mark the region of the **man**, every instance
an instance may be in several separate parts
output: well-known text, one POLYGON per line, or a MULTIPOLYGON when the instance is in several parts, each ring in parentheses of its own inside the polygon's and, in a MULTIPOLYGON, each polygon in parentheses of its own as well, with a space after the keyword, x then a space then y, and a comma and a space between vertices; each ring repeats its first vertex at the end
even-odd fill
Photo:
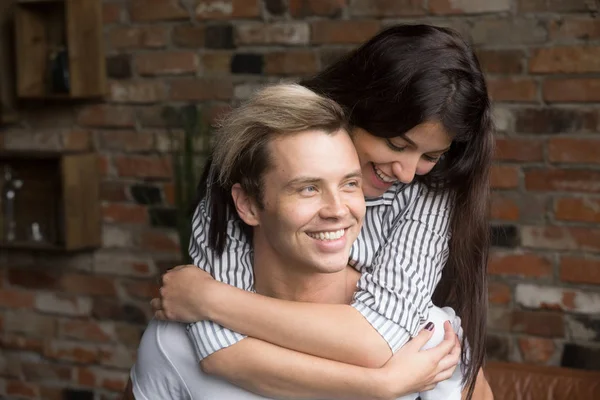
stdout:
MULTIPOLYGON (((254 252, 255 287, 258 294, 296 301, 327 303, 350 303, 359 273, 346 266, 350 248, 359 233, 365 211, 364 197, 361 188, 361 172, 357 154, 345 128, 345 120, 342 112, 336 104, 296 85, 278 85, 263 90, 253 100, 233 112, 226 121, 215 144, 208 196, 210 204, 202 203, 216 220, 219 212, 235 212, 238 216, 235 229, 245 230, 251 239, 254 252)), ((132 392, 138 400, 165 399, 254 399, 263 398, 201 371, 183 324, 153 320, 141 340, 137 362, 131 372, 132 392)), ((371 374, 365 373, 348 383, 348 396, 378 397, 379 383, 371 374)), ((449 346, 436 348, 441 358, 452 349, 454 338, 449 336, 449 346)), ((215 245, 219 246, 218 233, 230 227, 211 227, 211 234, 215 235, 215 245)), ((429 337, 423 337, 406 346, 422 346, 429 337)), ((331 397, 345 395, 336 391, 331 397)), ((338 363, 331 370, 340 370, 338 363)))

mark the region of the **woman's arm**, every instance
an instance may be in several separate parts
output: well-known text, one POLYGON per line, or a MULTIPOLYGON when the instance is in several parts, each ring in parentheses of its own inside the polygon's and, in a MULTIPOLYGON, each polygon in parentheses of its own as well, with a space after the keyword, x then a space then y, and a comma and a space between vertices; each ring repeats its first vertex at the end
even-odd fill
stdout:
MULTIPOLYGON (((386 342, 358 311, 349 305, 339 304, 323 304, 295 302, 277 299, 249 292, 215 281, 207 274, 195 267, 178 267, 164 275, 161 291, 162 301, 160 306, 154 307, 163 309, 165 318, 186 321, 202 319, 209 319, 240 333, 300 352, 345 363, 372 368, 381 367, 393 355, 386 342), (190 304, 190 307, 170 307, 171 303, 190 304), (323 338, 319 340, 319 333, 326 333, 323 338), (175 313, 170 310, 177 309, 175 313)), ((157 318, 163 318, 163 314, 157 313, 157 318)))
POLYGON ((429 389, 438 382, 449 377, 452 373, 459 359, 460 350, 454 333, 447 324, 444 343, 430 350, 418 351, 432 335, 426 329, 408 344, 381 369, 369 369, 322 359, 276 346, 269 343, 249 338, 211 355, 202 362, 203 370, 208 373, 223 376, 229 381, 248 390, 265 396, 285 399, 289 398, 300 399, 324 398, 337 399, 394 399, 403 395, 429 389), (246 365, 243 369, 236 368, 237 365, 246 365))

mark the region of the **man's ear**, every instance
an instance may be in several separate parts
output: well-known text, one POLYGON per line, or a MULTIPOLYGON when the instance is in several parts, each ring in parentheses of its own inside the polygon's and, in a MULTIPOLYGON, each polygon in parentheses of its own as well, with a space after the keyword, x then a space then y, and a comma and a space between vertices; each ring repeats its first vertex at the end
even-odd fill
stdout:
POLYGON ((255 226, 259 225, 258 212, 258 207, 254 199, 249 196, 241 186, 238 182, 232 186, 231 193, 238 215, 248 226, 255 226))

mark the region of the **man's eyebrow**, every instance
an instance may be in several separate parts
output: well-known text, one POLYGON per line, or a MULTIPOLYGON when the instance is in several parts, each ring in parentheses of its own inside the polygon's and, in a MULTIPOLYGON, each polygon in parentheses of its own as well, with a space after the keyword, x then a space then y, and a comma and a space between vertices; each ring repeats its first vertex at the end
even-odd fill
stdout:
MULTIPOLYGON (((316 184, 322 182, 323 178, 307 176, 299 176, 288 181, 285 185, 286 188, 303 185, 312 184, 316 184)), ((344 175, 343 180, 355 178, 360 178, 362 175, 361 170, 358 169, 356 170, 344 175)))

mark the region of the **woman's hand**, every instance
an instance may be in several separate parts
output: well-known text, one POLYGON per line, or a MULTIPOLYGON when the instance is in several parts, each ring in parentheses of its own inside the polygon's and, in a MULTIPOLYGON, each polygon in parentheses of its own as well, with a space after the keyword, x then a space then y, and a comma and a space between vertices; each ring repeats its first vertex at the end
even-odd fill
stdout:
POLYGON ((460 359, 460 343, 449 322, 444 322, 444 328, 445 332, 444 339, 440 344, 430 349, 420 350, 432 336, 432 332, 424 329, 414 338, 399 350, 381 369, 383 376, 383 387, 391 391, 383 397, 393 399, 407 394, 421 392, 433 389, 438 383, 451 377, 460 359))
POLYGON ((196 322, 202 320, 207 319, 204 297, 208 292, 210 287, 218 282, 214 280, 211 275, 194 265, 180 265, 166 272, 162 277, 162 285, 160 289, 160 297, 150 300, 155 313, 155 318, 159 319, 186 322, 196 322))

